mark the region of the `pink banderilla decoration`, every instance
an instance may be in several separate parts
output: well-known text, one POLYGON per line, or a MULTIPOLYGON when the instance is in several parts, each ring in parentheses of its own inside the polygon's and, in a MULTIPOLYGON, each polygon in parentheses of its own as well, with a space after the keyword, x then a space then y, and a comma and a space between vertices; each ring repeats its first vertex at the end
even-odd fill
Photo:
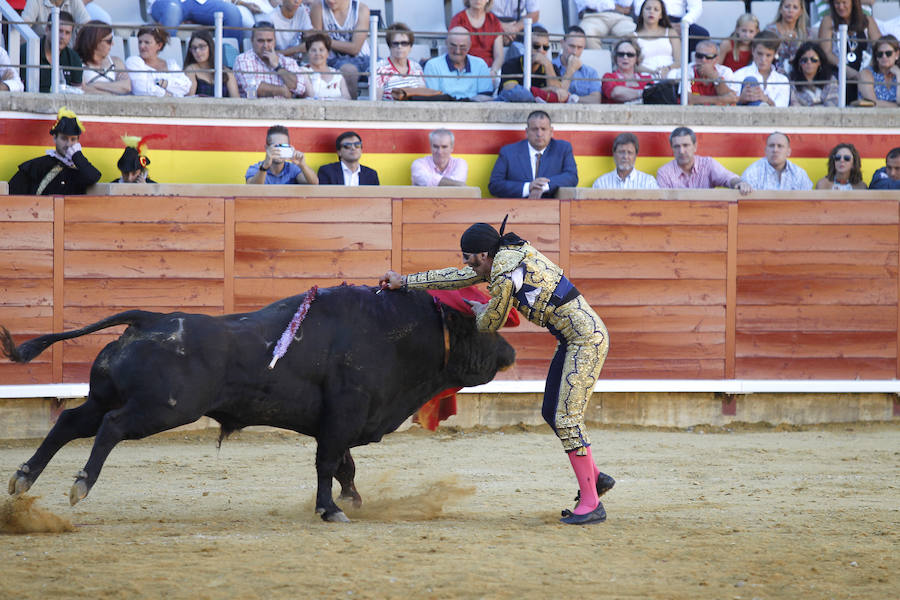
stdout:
POLYGON ((307 314, 312 301, 314 300, 317 293, 317 286, 314 285, 307 293, 302 303, 295 313, 288 326, 282 334, 273 351, 273 357, 267 369, 273 369, 278 360, 285 354, 307 314))

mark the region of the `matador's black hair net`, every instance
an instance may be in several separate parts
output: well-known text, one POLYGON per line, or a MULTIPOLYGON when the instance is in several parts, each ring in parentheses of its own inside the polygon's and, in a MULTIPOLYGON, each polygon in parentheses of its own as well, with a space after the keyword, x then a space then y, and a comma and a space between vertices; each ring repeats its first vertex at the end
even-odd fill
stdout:
POLYGON ((489 223, 476 223, 468 228, 461 237, 460 243, 462 252, 472 254, 486 252, 493 258, 501 246, 510 245, 522 245, 527 242, 512 232, 504 234, 508 214, 502 222, 499 234, 489 223))

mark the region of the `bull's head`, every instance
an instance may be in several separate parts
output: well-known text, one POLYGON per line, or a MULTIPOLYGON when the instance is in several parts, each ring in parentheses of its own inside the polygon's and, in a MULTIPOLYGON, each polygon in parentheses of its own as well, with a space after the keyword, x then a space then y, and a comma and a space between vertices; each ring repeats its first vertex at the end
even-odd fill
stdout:
POLYGON ((459 386, 468 387, 484 384, 492 380, 498 371, 508 368, 515 363, 515 349, 497 332, 481 332, 477 330, 474 318, 460 313, 452 309, 445 308, 444 320, 450 336, 449 355, 445 371, 459 386))

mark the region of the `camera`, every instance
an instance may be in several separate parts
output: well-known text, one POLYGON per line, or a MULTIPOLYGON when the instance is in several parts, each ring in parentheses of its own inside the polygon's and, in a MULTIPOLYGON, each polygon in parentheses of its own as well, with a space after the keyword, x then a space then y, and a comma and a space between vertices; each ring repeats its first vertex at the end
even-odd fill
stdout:
POLYGON ((283 159, 289 159, 293 157, 294 153, 294 148, 288 144, 279 144, 274 147, 276 156, 283 159))

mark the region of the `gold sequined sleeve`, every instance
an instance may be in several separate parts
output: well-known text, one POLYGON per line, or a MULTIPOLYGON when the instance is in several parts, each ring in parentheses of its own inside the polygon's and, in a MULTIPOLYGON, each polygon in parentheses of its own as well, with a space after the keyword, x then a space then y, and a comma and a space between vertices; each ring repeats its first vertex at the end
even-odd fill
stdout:
POLYGON ((496 331, 506 322, 508 314, 512 306, 514 286, 512 279, 507 273, 494 278, 489 286, 489 290, 491 298, 484 310, 477 318, 476 323, 479 331, 496 331))
POLYGON ((467 266, 461 269, 457 269, 453 267, 410 274, 406 276, 406 285, 410 288, 441 289, 458 289, 481 283, 484 281, 472 268, 467 266))

